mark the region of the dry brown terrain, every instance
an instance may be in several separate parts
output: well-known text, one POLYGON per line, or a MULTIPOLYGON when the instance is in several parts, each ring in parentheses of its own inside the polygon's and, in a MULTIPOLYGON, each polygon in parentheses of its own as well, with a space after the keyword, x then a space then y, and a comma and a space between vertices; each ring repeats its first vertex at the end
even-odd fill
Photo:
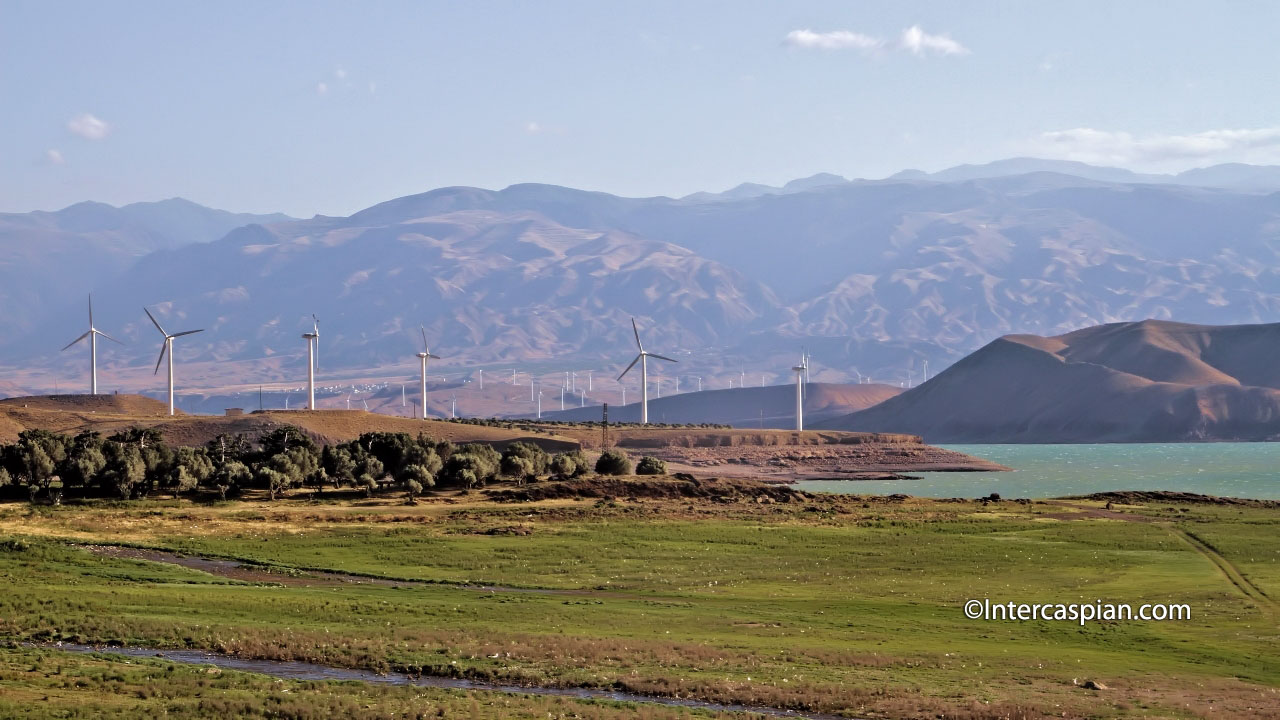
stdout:
MULTIPOLYGON (((164 404, 136 395, 27 397, 0 400, 0 442, 13 442, 24 429, 43 429, 70 434, 90 429, 107 434, 132 426, 156 427, 171 445, 201 446, 220 434, 241 433, 254 438, 283 425, 297 425, 320 443, 339 443, 371 431, 419 433, 457 443, 484 442, 498 446, 526 440, 553 452, 579 447, 598 452, 602 438, 598 425, 543 425, 519 420, 494 426, 435 420, 418 420, 356 410, 266 411, 237 416, 167 415, 164 404)), ((856 479, 875 474, 932 470, 1002 470, 1002 466, 952 451, 925 445, 917 435, 815 431, 628 427, 610 427, 610 442, 633 456, 652 455, 670 462, 672 471, 779 480, 841 477, 856 479)))
POLYGON ((1093 327, 1055 337, 1012 335, 994 341, 922 385, 871 408, 817 425, 840 430, 880 430, 917 433, 930 442, 1169 442, 1215 440, 1272 440, 1280 437, 1280 364, 1274 360, 1280 350, 1280 324, 1223 326, 1204 326, 1150 320, 1093 327))

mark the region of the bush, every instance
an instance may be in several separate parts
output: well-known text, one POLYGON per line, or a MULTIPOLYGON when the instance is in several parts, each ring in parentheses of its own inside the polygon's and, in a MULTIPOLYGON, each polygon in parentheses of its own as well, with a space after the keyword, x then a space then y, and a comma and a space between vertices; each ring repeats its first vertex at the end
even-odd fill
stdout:
POLYGON ((597 461, 595 466, 595 470, 598 474, 605 475, 628 475, 632 473, 632 463, 625 453, 619 450, 614 449, 603 452, 597 461))
POLYGON ((573 457, 565 453, 559 453, 552 457, 549 466, 550 471, 555 475, 563 477, 571 477, 578 473, 580 467, 573 457))
MULTIPOLYGON (((536 445, 523 442, 513 442, 505 449, 502 456, 504 463, 503 475, 508 475, 505 462, 508 458, 517 458, 526 460, 529 468, 525 475, 541 475, 546 473, 550 460, 549 454, 536 445)), ((511 467, 515 467, 514 463, 511 467)))
POLYGON ((668 472, 665 461, 651 456, 644 456, 638 463, 635 471, 637 475, 664 475, 668 472))

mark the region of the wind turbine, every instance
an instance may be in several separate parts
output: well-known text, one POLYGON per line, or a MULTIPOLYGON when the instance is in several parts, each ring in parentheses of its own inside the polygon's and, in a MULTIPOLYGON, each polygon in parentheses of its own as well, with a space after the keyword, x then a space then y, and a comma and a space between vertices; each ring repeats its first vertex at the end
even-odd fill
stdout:
POLYGON ((593 392, 593 371, 588 370, 588 392, 593 392))
POLYGON ((456 411, 456 393, 452 397, 451 417, 455 419, 457 418, 456 411))
POLYGON ((641 424, 647 424, 648 420, 647 406, 648 392, 647 367, 647 358, 652 357, 670 362, 679 362, 673 359, 645 351, 638 334, 638 330, 634 318, 632 318, 633 331, 639 351, 637 356, 618 378, 619 382, 639 361, 641 368, 641 424))
POLYGON ((479 385, 479 389, 483 391, 483 369, 478 370, 479 385))
POLYGON ((315 370, 318 363, 318 342, 319 338, 318 325, 318 320, 313 313, 313 331, 309 333, 304 333, 301 337, 307 340, 308 348, 308 400, 307 409, 315 411, 315 370))
POLYGON ((792 368, 796 375, 796 430, 799 431, 803 430, 803 386, 806 370, 807 372, 807 358, 802 354, 801 364, 792 368))
POLYGON ((540 390, 537 394, 537 416, 536 414, 537 419, 541 419, 541 400, 542 394, 540 390))
POLYGON ((701 376, 698 376, 697 379, 698 388, 698 392, 702 392, 702 380, 701 376))
POLYGON ((420 326, 421 333, 424 345, 424 351, 416 354, 420 360, 421 370, 421 419, 426 420, 427 394, 427 371, 428 359, 442 359, 430 353, 424 327, 420 326))
POLYGON ((91 354, 91 395, 97 395, 97 382, 96 359, 97 336, 100 335, 119 344, 124 345, 121 342, 94 327, 91 294, 89 297, 89 330, 85 333, 66 345, 62 350, 63 352, 86 338, 89 338, 91 354))
POLYGON ((161 363, 164 359, 167 351, 168 355, 168 412, 170 416, 174 415, 174 362, 172 345, 175 338, 204 331, 202 329, 192 330, 171 334, 167 333, 160 325, 148 310, 144 306, 144 311, 164 338, 161 351, 153 375, 157 373, 161 363))
POLYGON ((923 382, 927 382, 929 378, 928 373, 928 361, 924 359, 923 364, 923 382))

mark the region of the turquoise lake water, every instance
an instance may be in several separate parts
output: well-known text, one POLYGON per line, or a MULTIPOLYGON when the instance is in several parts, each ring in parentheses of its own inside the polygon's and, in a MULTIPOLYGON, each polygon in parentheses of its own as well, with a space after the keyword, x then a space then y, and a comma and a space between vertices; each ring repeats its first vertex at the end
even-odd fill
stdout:
POLYGON ((1118 490, 1169 490, 1235 497, 1280 500, 1280 443, 1186 443, 1178 444, 950 445, 942 446, 1015 468, 1015 472, 987 473, 909 473, 922 479, 886 481, 807 481, 796 483, 795 488, 812 491, 861 494, 884 494, 901 493, 924 497, 982 497, 994 492, 1005 498, 1044 498, 1118 490))

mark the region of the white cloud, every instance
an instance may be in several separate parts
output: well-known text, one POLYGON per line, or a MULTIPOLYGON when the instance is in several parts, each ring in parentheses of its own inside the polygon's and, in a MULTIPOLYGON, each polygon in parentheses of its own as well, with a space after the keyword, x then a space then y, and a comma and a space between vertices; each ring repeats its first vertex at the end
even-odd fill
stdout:
POLYGON ((50 149, 46 151, 46 158, 49 163, 55 165, 61 165, 65 164, 65 158, 59 150, 55 149, 50 149))
POLYGON ((784 44, 801 49, 834 50, 854 49, 868 54, 888 49, 903 51, 922 56, 927 54, 948 55, 966 55, 970 50, 946 35, 935 35, 924 32, 919 26, 912 26, 902 31, 898 40, 892 44, 880 38, 847 30, 838 30, 826 32, 816 32, 810 29, 800 29, 789 32, 784 39, 784 44))
POLYGON ((525 131, 529 134, 537 134, 543 131, 543 127, 538 123, 534 121, 531 121, 525 124, 525 131))
POLYGON ((784 39, 785 44, 795 47, 810 49, 834 50, 843 49, 856 49, 866 51, 874 50, 885 44, 880 39, 859 33, 845 30, 839 30, 827 32, 816 32, 810 29, 803 29, 790 31, 784 39))
POLYGON ((901 48, 916 55, 923 55, 930 52, 943 55, 961 55, 968 54, 969 50, 959 43, 944 35, 932 35, 923 31, 918 25, 914 25, 902 31, 899 42, 901 48))
POLYGON ((336 79, 340 80, 344 80, 349 76, 346 70, 340 67, 334 71, 334 75, 336 79))
POLYGON ((108 124, 90 113, 84 113, 67 122, 66 126, 69 131, 81 137, 91 140, 99 140, 105 138, 109 133, 111 129, 108 124))
POLYGON ((316 86, 316 91, 317 95, 323 96, 327 94, 329 90, 328 84, 324 82, 318 82, 316 86))
POLYGON ((1220 129, 1191 134, 1136 136, 1128 132, 1078 128, 1042 133, 1035 144, 1040 152, 1058 157, 1086 162, 1119 164, 1142 163, 1157 163, 1171 160, 1205 158, 1224 155, 1239 151, 1269 148, 1280 146, 1280 127, 1252 129, 1220 129))

